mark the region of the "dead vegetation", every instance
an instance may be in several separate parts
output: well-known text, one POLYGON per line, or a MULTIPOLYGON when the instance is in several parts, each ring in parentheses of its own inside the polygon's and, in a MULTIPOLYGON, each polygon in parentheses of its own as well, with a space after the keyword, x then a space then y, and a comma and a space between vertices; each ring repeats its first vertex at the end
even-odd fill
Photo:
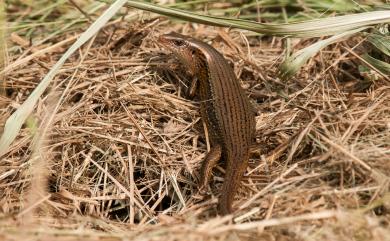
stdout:
MULTIPOLYGON (((284 51, 282 38, 246 37, 238 31, 187 24, 175 25, 156 19, 134 23, 120 21, 110 24, 66 63, 7 153, 0 160, 0 238, 7 240, 18 240, 22 238, 68 240, 228 240, 389 240, 390 110, 390 90, 387 79, 369 69, 364 73, 357 71, 360 64, 355 55, 363 48, 362 37, 356 37, 330 46, 310 61, 294 78, 284 81, 277 78, 278 67, 284 51), (210 194, 202 200, 196 195, 198 170, 207 150, 207 144, 198 110, 198 103, 184 98, 186 75, 178 63, 160 49, 156 42, 158 35, 173 29, 208 41, 229 59, 257 110, 257 150, 253 152, 244 182, 234 205, 237 210, 233 216, 215 217, 215 208, 223 175, 223 165, 215 171, 210 194)), ((13 49, 9 65, 15 64, 6 75, 6 95, 0 99, 6 105, 1 111, 2 123, 20 105, 70 44, 79 32, 66 32, 32 49, 28 45, 28 40, 15 33, 11 34, 9 48, 13 49)), ((296 40, 292 45, 297 48, 307 45, 309 40, 296 40)))

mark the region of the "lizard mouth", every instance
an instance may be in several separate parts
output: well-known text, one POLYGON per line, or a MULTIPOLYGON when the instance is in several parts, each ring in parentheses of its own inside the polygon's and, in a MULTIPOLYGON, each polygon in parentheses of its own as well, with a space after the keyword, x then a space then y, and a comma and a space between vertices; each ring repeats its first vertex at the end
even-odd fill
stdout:
POLYGON ((166 44, 168 42, 166 38, 165 39, 164 35, 160 35, 158 38, 158 42, 156 43, 161 44, 166 44))

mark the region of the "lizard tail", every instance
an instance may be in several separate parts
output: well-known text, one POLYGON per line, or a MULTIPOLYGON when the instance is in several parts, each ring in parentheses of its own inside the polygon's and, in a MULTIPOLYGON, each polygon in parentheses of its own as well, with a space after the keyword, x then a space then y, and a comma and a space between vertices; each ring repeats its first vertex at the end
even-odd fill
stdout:
POLYGON ((248 162, 248 157, 242 158, 243 157, 239 158, 229 159, 227 161, 226 172, 221 192, 221 196, 219 200, 217 209, 220 215, 226 215, 232 213, 232 205, 236 194, 240 185, 242 178, 247 166, 248 162))

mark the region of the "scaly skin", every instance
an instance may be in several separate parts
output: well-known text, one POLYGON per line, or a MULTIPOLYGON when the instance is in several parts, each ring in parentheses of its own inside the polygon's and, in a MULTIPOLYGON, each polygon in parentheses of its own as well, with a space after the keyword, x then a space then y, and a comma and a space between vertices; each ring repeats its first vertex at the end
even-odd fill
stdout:
POLYGON ((197 95, 201 103, 201 116, 206 123, 211 143, 211 149, 202 165, 201 172, 201 190, 207 187, 211 174, 212 169, 221 158, 226 164, 226 171, 220 199, 218 205, 218 213, 224 215, 232 212, 232 204, 242 178, 247 166, 249 157, 249 150, 254 141, 255 125, 255 121, 253 109, 248 99, 240 85, 232 69, 222 55, 215 49, 211 46, 203 42, 193 38, 172 32, 159 37, 159 43, 172 52, 183 62, 187 69, 194 79, 189 94, 191 96, 197 95))

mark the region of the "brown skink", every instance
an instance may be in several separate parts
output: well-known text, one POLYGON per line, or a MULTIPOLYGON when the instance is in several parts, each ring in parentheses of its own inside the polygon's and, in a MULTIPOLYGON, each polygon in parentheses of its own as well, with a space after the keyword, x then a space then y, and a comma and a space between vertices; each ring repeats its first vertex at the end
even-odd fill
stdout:
POLYGON ((210 141, 211 148, 202 164, 201 173, 201 191, 207 187, 211 175, 212 169, 217 163, 221 159, 226 163, 226 172, 222 189, 221 196, 218 203, 218 212, 221 214, 227 214, 232 212, 232 203, 248 163, 250 146, 254 143, 255 123, 255 114, 248 98, 241 87, 236 77, 232 68, 221 54, 211 46, 203 42, 191 37, 172 32, 159 37, 159 42, 166 48, 175 54, 178 58, 185 66, 193 79, 188 95, 192 97, 196 95, 199 99, 201 104, 201 116, 206 123, 210 141))

